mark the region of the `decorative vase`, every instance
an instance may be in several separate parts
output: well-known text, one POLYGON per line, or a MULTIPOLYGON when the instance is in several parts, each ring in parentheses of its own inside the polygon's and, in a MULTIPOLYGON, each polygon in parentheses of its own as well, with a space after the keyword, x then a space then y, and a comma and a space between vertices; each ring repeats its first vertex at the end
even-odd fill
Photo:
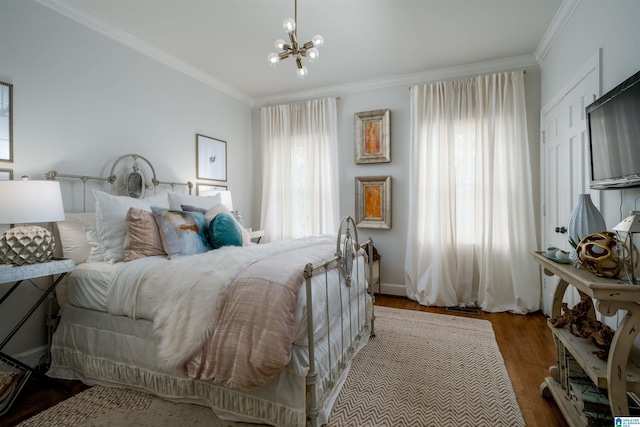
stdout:
POLYGON ((586 235, 598 232, 606 231, 606 225, 603 217, 591 200, 590 194, 580 194, 577 203, 568 220, 567 231, 570 245, 575 248, 586 235))

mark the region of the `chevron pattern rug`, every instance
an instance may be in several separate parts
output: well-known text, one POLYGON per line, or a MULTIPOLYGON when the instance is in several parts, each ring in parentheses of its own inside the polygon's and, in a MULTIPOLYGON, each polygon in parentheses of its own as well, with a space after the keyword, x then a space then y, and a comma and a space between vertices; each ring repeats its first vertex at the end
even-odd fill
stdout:
MULTIPOLYGON (((501 354, 498 348, 490 321, 381 307, 376 307, 376 335, 356 358, 343 388, 332 411, 329 427, 439 426, 510 427, 525 425, 501 354)), ((226 426, 205 407, 170 402, 139 392, 95 386, 23 422, 19 427, 60 426, 191 426, 226 426)))
POLYGON ((342 390, 333 408, 329 426, 438 426, 511 427, 526 425, 520 409, 490 322, 485 320, 380 307, 375 307, 376 323, 376 336, 356 358, 342 390))

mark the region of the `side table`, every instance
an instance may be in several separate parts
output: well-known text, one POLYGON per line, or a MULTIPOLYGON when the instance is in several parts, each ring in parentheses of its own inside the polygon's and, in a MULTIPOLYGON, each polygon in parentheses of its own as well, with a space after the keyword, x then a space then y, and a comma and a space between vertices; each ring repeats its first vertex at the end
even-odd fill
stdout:
POLYGON ((531 252, 534 259, 543 269, 544 275, 555 275, 560 279, 555 291, 551 313, 551 319, 561 315, 561 305, 564 294, 569 286, 574 286, 581 295, 591 297, 594 301, 594 309, 588 315, 595 319, 595 309, 604 316, 614 316, 621 310, 626 313, 615 331, 607 361, 600 360, 594 353, 596 347, 587 339, 576 337, 566 328, 555 328, 548 322, 555 342, 558 355, 558 365, 550 368, 551 376, 546 378, 539 388, 544 396, 554 398, 570 426, 583 426, 587 423, 577 407, 573 405, 565 378, 570 374, 570 370, 564 360, 570 354, 595 386, 607 392, 612 416, 630 416, 627 392, 640 393, 640 350, 632 344, 640 331, 640 286, 619 283, 615 280, 598 277, 583 269, 578 269, 570 265, 556 263, 537 252, 531 252))
POLYGON ((15 372, 20 374, 19 378, 10 393, 0 404, 0 416, 4 414, 11 406, 16 397, 30 376, 68 393, 68 388, 56 380, 48 377, 35 369, 6 354, 2 350, 29 318, 45 300, 66 274, 74 269, 75 263, 73 259, 54 259, 48 262, 36 264, 19 266, 0 266, 0 283, 6 283, 15 282, 11 288, 0 299, 0 307, 24 280, 58 275, 52 283, 5 338, 0 343, 0 365, 9 366, 15 372))

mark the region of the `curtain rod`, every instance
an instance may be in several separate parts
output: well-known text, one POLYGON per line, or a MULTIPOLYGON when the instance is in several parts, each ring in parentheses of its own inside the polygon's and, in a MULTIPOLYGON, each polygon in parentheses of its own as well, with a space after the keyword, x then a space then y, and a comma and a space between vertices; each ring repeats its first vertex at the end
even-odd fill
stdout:
MULTIPOLYGON (((333 98, 337 101, 341 101, 341 97, 338 96, 338 97, 333 98)), ((262 106, 258 108, 260 110, 264 107, 262 106)), ((279 105, 277 104, 272 104, 275 105, 279 105)))
MULTIPOLYGON (((524 75, 528 74, 527 73, 527 70, 525 69, 523 70, 522 70, 524 75)), ((480 74, 476 76, 473 77, 476 77, 482 75, 486 75, 484 74, 480 74)), ((408 89, 411 90, 411 86, 409 86, 408 89)), ((516 71, 518 71, 517 69, 516 71)))

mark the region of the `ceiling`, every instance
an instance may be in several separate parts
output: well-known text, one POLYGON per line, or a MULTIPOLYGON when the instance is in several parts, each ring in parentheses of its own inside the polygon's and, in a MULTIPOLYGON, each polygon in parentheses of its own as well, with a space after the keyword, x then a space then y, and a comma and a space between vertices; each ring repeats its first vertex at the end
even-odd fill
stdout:
POLYGON ((282 28, 282 20, 294 16, 294 0, 37 0, 42 3, 232 95, 254 104, 286 94, 319 91, 371 82, 383 82, 424 72, 529 55, 533 55, 562 4, 562 0, 298 0, 298 40, 307 42, 317 33, 326 40, 315 63, 304 62, 310 73, 304 81, 297 77, 295 63, 290 57, 275 67, 268 66, 267 55, 275 50, 274 41, 280 38, 287 40, 287 35, 282 28))

